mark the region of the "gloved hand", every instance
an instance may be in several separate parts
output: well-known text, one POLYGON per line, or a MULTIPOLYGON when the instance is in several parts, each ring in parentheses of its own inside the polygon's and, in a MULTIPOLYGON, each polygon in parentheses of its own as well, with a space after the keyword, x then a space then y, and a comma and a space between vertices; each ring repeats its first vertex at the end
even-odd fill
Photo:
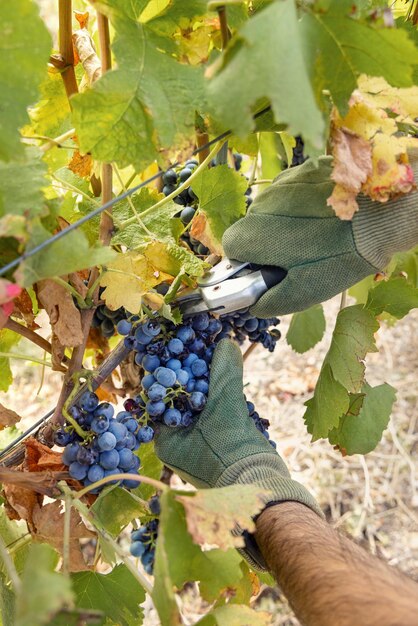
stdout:
MULTIPOLYGON (((408 250, 418 243, 418 192, 416 191, 384 204, 374 202, 361 194, 358 199, 360 209, 351 221, 341 221, 326 203, 327 198, 331 195, 334 183, 330 180, 332 157, 320 157, 318 168, 309 160, 299 167, 286 170, 279 175, 275 182, 255 199, 247 216, 232 225, 224 234, 223 245, 226 254, 229 258, 258 264, 280 266, 288 271, 286 278, 279 284, 266 292, 250 310, 253 315, 264 318, 300 311, 328 299, 358 282, 367 276, 385 268, 394 253, 403 250, 408 250)), ((418 151, 411 151, 410 160, 418 182, 418 151)))
MULTIPOLYGON (((255 484, 272 492, 272 496, 266 502, 296 501, 306 505, 321 515, 321 511, 311 494, 301 485, 292 479, 281 457, 263 435, 258 431, 249 415, 243 392, 243 377, 242 357, 238 346, 228 340, 222 340, 215 350, 211 367, 210 384, 207 405, 192 427, 174 429, 163 425, 156 437, 155 444, 156 453, 163 463, 174 470, 178 475, 198 488, 227 486, 234 484, 255 484)), ((246 555, 254 566, 263 568, 263 562, 252 539, 251 557, 246 555)))

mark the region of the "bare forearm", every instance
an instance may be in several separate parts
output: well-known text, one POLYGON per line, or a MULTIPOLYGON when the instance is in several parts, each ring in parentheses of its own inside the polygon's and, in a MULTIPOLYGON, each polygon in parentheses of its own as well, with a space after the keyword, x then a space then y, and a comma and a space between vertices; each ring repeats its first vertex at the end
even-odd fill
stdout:
POLYGON ((285 502, 267 509, 258 517, 256 539, 265 559, 300 621, 307 626, 414 626, 418 625, 418 585, 396 570, 374 557, 345 537, 339 534, 304 505, 294 502, 285 502))

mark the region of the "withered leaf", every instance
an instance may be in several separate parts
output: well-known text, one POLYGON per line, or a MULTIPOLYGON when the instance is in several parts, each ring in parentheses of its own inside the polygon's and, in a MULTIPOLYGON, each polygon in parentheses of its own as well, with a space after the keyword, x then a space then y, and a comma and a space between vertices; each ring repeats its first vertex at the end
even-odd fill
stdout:
POLYGON ((177 495, 176 499, 182 503, 185 509, 187 526, 189 532, 194 542, 200 545, 208 544, 217 546, 222 550, 244 546, 243 536, 231 533, 238 529, 253 532, 255 528, 253 517, 264 508, 264 503, 268 501, 269 492, 255 485, 234 485, 232 486, 199 491, 188 495, 177 495))
POLYGON ((0 403, 0 430, 4 429, 5 427, 12 426, 21 420, 21 416, 20 416, 14 411, 5 407, 5 406, 0 403))
POLYGON ((83 336, 80 311, 75 307, 71 294, 62 286, 50 279, 39 281, 37 292, 39 302, 44 307, 48 314, 53 331, 60 343, 64 346, 74 347, 80 345, 83 340, 83 336))
MULTIPOLYGON (((35 541, 42 542, 46 542, 51 545, 62 555, 64 546, 63 535, 64 537, 64 521, 65 515, 60 501, 55 501, 35 510, 33 515, 34 529, 32 536, 35 541)), ((73 572, 88 570, 90 567, 85 562, 81 548, 79 539, 84 539, 94 537, 95 533, 86 528, 79 514, 76 510, 72 509, 70 515, 69 565, 69 570, 73 572)))
POLYGON ((26 449, 24 466, 27 471, 32 472, 36 472, 49 470, 54 471, 66 471, 67 467, 63 464, 61 453, 52 450, 47 446, 41 443, 33 437, 29 437, 24 443, 26 449))

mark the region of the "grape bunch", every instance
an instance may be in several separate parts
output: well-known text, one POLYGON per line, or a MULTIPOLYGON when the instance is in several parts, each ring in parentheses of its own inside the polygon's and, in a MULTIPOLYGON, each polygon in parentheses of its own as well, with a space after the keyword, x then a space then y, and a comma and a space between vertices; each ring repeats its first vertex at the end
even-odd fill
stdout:
MULTIPOLYGON (((143 525, 138 529, 133 530, 131 534, 131 540, 130 551, 133 556, 140 559, 145 570, 149 575, 153 573, 155 557, 156 543, 158 535, 159 519, 156 517, 143 525)), ((160 505, 158 496, 153 496, 148 503, 151 513, 157 517, 160 513, 160 505)))
MULTIPOLYGON (((114 418, 114 407, 109 403, 105 402, 99 403, 98 397, 95 393, 88 391, 83 394, 78 402, 69 409, 69 414, 72 418, 84 432, 84 436, 78 434, 72 424, 68 422, 54 433, 54 443, 59 446, 64 447, 62 458, 63 463, 68 466, 70 477, 82 482, 86 486, 96 482, 106 477, 121 473, 130 473, 137 474, 140 466, 140 458, 134 453, 142 444, 153 440, 154 432, 150 426, 137 420, 135 414, 126 410, 118 412, 114 418)), ((131 479, 122 480, 122 485, 128 489, 134 489, 139 485, 138 481, 131 479)))
POLYGON ((304 155, 304 143, 302 137, 296 136, 295 138, 296 144, 293 150, 293 155, 291 164, 291 168, 302 164, 309 158, 304 155))
MULTIPOLYGON (((127 317, 127 313, 123 307, 113 311, 103 304, 95 308, 94 316, 92 322, 92 327, 99 328, 102 335, 106 338, 110 338, 115 334, 117 325, 119 322, 127 317)), ((100 292, 101 293, 105 290, 101 287, 100 292)))
MULTIPOLYGON (((235 314, 217 318, 208 313, 201 313, 185 321, 179 326, 159 318, 149 319, 137 325, 125 339, 125 345, 135 351, 135 362, 143 368, 144 372, 141 382, 142 391, 134 398, 125 403, 127 410, 132 411, 142 419, 162 423, 171 427, 188 427, 196 420, 206 404, 209 385, 211 362, 216 345, 222 338, 232 338, 242 342, 245 338, 262 343, 269 351, 273 351, 279 334, 275 336, 268 328, 270 324, 278 325, 279 319, 263 320, 253 317, 247 309, 235 314)), ((251 413, 257 426, 258 414, 251 413)))
MULTIPOLYGON (((162 177, 163 185, 163 192, 166 197, 176 190, 178 186, 187 181, 198 164, 198 160, 192 159, 185 163, 185 165, 178 170, 170 169, 165 172, 162 177)), ((189 225, 196 213, 198 200, 191 187, 186 187, 173 201, 184 208, 177 214, 185 227, 189 225)), ((183 233, 182 238, 197 255, 206 256, 210 253, 209 249, 196 239, 191 236, 188 230, 183 233)), ((233 155, 236 172, 241 169, 242 159, 242 155, 235 153, 233 155)), ((247 207, 251 205, 251 186, 245 191, 247 207)), ((218 165, 214 159, 211 163, 212 167, 218 165)))
MULTIPOLYGON (((76 404, 69 409, 70 420, 55 432, 54 442, 63 448, 63 463, 68 466, 70 476, 87 486, 106 477, 121 473, 138 473, 140 461, 135 453, 141 445, 153 440, 155 423, 162 423, 171 427, 188 427, 196 420, 206 404, 209 388, 210 368, 215 347, 222 338, 232 338, 242 343, 245 339, 260 343, 269 350, 273 351, 280 332, 269 326, 279 324, 279 319, 262 320, 251 315, 247 309, 241 311, 218 318, 208 313, 202 313, 186 320, 179 327, 169 321, 156 317, 139 320, 137 316, 120 320, 117 325, 118 332, 124 336, 125 345, 135 353, 135 363, 143 369, 140 393, 124 402, 124 409, 116 414, 113 406, 106 402, 99 403, 98 395, 89 391, 85 392, 76 404), (74 420, 82 430, 82 436, 74 426, 74 420)), ((268 438, 268 422, 259 417, 252 404, 248 403, 249 412, 259 430, 268 438)), ((122 485, 128 489, 136 488, 138 482, 129 478, 122 481, 122 485)))

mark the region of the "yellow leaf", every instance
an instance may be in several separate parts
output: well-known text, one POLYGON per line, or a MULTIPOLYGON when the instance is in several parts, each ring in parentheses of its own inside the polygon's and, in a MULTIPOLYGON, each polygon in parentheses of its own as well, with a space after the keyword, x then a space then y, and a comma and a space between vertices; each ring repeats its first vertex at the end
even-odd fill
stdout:
POLYGON ((126 252, 128 253, 118 255, 117 259, 107 266, 107 271, 102 278, 100 284, 106 288, 102 295, 108 307, 113 310, 124 307, 132 313, 137 313, 141 307, 142 296, 155 286, 172 277, 155 268, 151 261, 143 255, 136 252, 126 252))

